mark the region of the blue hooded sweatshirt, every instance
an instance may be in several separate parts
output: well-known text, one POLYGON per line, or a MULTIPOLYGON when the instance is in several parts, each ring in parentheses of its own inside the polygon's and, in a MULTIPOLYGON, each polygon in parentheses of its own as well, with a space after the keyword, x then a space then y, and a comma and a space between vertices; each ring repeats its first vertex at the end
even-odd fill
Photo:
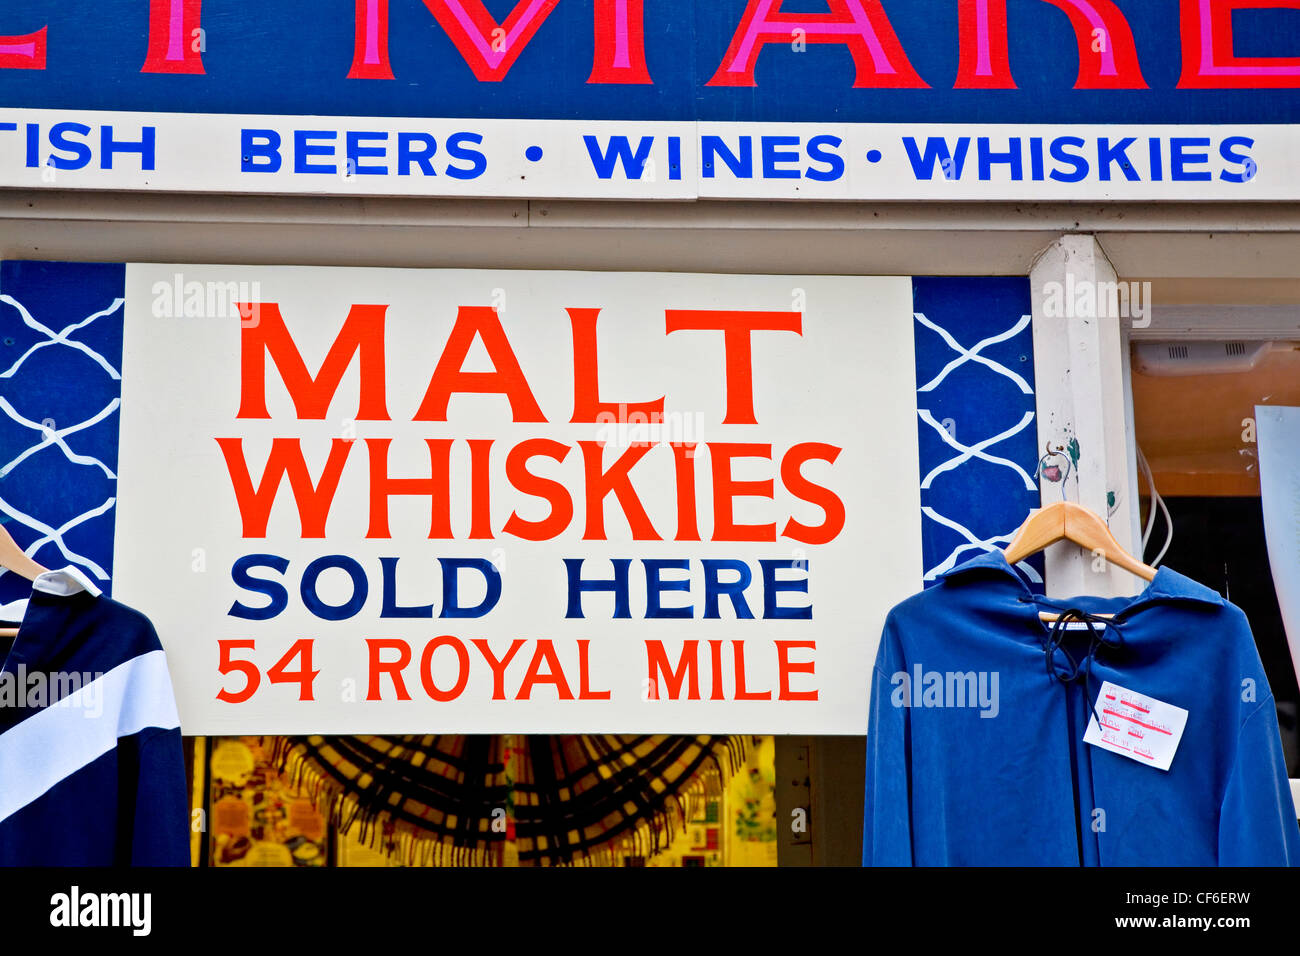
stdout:
POLYGON ((190 866, 190 812, 179 720, 165 655, 152 623, 141 613, 106 596, 75 567, 42 573, 36 580, 16 640, 0 662, 0 866, 190 866))
POLYGON ((1288 783, 1273 698, 1245 615, 1217 593, 1164 566, 1137 597, 1049 599, 1034 595, 1000 551, 990 551, 948 571, 937 585, 898 604, 886 619, 873 677, 868 730, 863 864, 880 866, 985 865, 1043 866, 1300 866, 1300 828, 1288 783), (1082 741, 1092 708, 1105 681, 1187 711, 1186 723, 1168 771, 1082 741), (1073 629, 1040 621, 1039 610, 1075 610, 1073 629), (933 674, 965 694, 939 694, 933 674), (914 685, 919 680, 935 692, 926 700, 914 685))

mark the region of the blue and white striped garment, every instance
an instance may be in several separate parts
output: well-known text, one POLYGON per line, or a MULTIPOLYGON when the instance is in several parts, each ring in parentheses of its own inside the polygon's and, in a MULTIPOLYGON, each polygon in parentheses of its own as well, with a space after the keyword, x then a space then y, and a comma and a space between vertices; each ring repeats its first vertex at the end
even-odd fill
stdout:
POLYGON ((149 618, 105 595, 73 566, 37 577, 17 634, 0 671, 0 866, 189 866, 189 812, 178 715, 164 652, 149 618))

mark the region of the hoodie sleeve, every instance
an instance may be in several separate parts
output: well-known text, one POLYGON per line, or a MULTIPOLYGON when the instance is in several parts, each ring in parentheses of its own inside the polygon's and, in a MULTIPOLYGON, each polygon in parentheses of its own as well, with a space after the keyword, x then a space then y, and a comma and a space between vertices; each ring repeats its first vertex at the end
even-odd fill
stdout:
POLYGON ((1297 810, 1290 792, 1273 697, 1269 694, 1241 724, 1234 764, 1221 805, 1219 835, 1219 866, 1300 866, 1300 827, 1297 823, 1297 810))
POLYGON ((887 620, 873 675, 867 736, 866 779, 862 862, 864 866, 914 866, 911 840, 909 735, 910 725, 908 708, 892 703, 894 686, 890 676, 899 669, 894 650, 891 622, 887 620))
POLYGON ((187 794, 183 752, 180 729, 150 730, 141 736, 130 862, 131 866, 190 866, 189 798, 187 794))

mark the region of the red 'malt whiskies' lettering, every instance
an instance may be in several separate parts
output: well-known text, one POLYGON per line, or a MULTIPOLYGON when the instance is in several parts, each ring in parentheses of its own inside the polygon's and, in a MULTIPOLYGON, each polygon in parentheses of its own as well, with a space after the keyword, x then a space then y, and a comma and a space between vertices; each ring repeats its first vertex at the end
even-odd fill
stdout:
POLYGON ((802 314, 798 312, 771 312, 712 310, 666 310, 666 330, 669 334, 679 331, 722 331, 725 351, 727 402, 723 424, 756 424, 753 402, 752 333, 759 331, 783 331, 802 335, 802 314))
MULTIPOLYGON (((840 496, 802 474, 804 465, 818 460, 833 466, 842 449, 816 442, 797 443, 778 455, 769 443, 635 441, 621 449, 606 440, 567 443, 544 437, 524 437, 500 452, 494 439, 478 437, 423 437, 428 459, 403 475, 390 469, 391 437, 364 436, 369 473, 367 539, 391 539, 390 504, 394 497, 429 499, 428 539, 457 538, 458 504, 454 510, 451 488, 464 478, 469 491, 464 517, 469 539, 493 539, 493 495, 508 491, 545 503, 546 513, 526 519, 513 509, 500 532, 534 542, 556 538, 573 525, 577 502, 585 509, 583 540, 607 540, 605 507, 613 497, 634 541, 662 541, 640 492, 668 481, 676 486, 675 504, 656 518, 666 525, 675 518, 677 541, 701 541, 696 468, 696 450, 708 452, 712 489, 712 541, 776 541, 779 535, 808 544, 827 543, 843 530, 846 512, 840 496), (822 509, 825 518, 816 526, 794 519, 749 523, 736 520, 736 498, 776 500, 777 476, 789 496, 822 509), (765 463, 763 478, 741 480, 732 474, 735 459, 752 459, 765 463), (543 473, 565 463, 576 450, 579 461, 568 472, 575 489, 543 473), (468 448, 468 470, 456 448, 462 441, 468 448), (493 482, 494 463, 504 470, 504 483, 493 482)), ((239 304, 240 316, 257 315, 256 322, 241 323, 239 419, 271 419, 266 390, 273 365, 300 422, 327 419, 346 371, 357 362, 358 421, 387 421, 386 305, 352 305, 314 376, 276 303, 239 304)), ((326 461, 323 445, 303 437, 274 437, 256 483, 241 438, 218 438, 246 538, 266 538, 273 505, 286 478, 305 538, 324 538, 327 519, 355 438, 331 438, 326 461)), ((446 422, 453 397, 509 402, 512 423, 547 422, 494 307, 461 306, 411 422, 446 422), (464 365, 475 342, 482 344, 493 370, 466 372, 464 365)), ((725 379, 725 424, 756 425, 752 337, 758 332, 802 333, 802 312, 667 310, 664 335, 682 331, 720 331, 725 379)), ((666 397, 619 406, 599 399, 598 308, 569 308, 574 360, 574 422, 596 424, 629 410, 645 419, 662 418, 666 397)))
POLYGON ((546 420, 529 386, 516 356, 501 325, 496 309, 484 306, 461 306, 456 321, 422 402, 414 417, 418 421, 446 421, 451 395, 458 393, 492 393, 504 395, 510 403, 514 422, 542 422, 546 420), (494 372, 468 372, 463 370, 465 360, 476 338, 482 342, 492 361, 494 372))
POLYGON ((584 460, 587 495, 586 503, 587 519, 584 540, 604 540, 606 536, 603 511, 605 498, 613 492, 629 522, 633 540, 660 540, 631 482, 629 473, 632 467, 649 453, 652 447, 648 444, 628 449, 607 469, 603 464, 603 447, 601 443, 590 441, 579 441, 584 460))
POLYGON ((387 306, 354 304, 316 376, 311 375, 288 330, 276 303, 253 304, 239 303, 240 315, 257 315, 257 321, 241 323, 241 403, 237 418, 270 419, 266 403, 266 356, 271 357, 291 397, 299 418, 324 420, 344 373, 354 357, 360 362, 360 395, 356 420, 389 420, 385 399, 384 323, 387 306))
POLYGON ((571 319, 574 361, 574 410, 571 422, 595 423, 602 420, 602 416, 618 414, 647 416, 647 420, 654 420, 649 416, 662 415, 664 410, 664 396, 652 401, 628 403, 604 402, 600 401, 597 368, 597 325, 600 309, 588 308, 568 308, 567 312, 571 319))
POLYGON ((390 498, 396 496, 428 497, 430 501, 430 539, 446 539, 452 537, 450 513, 450 494, 449 487, 451 439, 425 439, 429 454, 430 472, 428 477, 391 477, 388 467, 388 451, 392 440, 387 438, 365 438, 369 454, 370 470, 370 523, 366 538, 391 538, 388 503, 390 498))
POLYGON ((313 483, 299 439, 275 438, 259 484, 254 488, 240 438, 216 438, 223 454, 242 520, 242 536, 246 538, 265 538, 271 510, 283 479, 288 478, 299 513, 302 538, 324 538, 326 523, 344 466, 348 458, 352 443, 342 439, 334 439, 320 479, 313 483))

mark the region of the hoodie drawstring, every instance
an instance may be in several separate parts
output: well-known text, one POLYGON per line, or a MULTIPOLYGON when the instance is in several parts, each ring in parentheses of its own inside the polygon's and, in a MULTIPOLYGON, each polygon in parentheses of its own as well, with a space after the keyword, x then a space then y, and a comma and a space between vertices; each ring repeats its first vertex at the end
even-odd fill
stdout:
MULTIPOLYGON (((1096 710, 1097 695, 1094 691, 1092 679, 1092 665, 1096 654, 1101 647, 1114 649, 1123 646, 1122 625, 1119 621, 1072 607, 1064 608, 1052 607, 1058 615, 1043 643, 1046 669, 1050 679, 1065 684, 1077 682, 1082 674, 1091 711, 1100 726, 1103 722, 1096 710), (1090 636, 1088 651, 1082 661, 1077 661, 1063 645, 1068 630, 1066 625, 1072 622, 1079 622, 1086 625, 1090 636), (1068 668, 1059 667, 1055 656, 1060 653, 1068 663, 1068 668), (1114 638, 1107 640, 1106 633, 1114 638)), ((1047 604, 1045 600, 1034 597, 1021 597, 1020 601, 1047 604)))

